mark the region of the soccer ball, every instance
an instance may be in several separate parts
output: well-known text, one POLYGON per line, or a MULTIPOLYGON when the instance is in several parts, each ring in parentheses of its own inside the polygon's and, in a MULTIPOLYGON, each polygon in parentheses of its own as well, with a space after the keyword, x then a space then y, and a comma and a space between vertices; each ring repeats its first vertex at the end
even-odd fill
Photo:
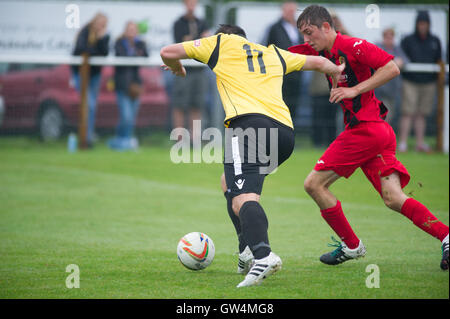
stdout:
POLYGON ((203 233, 197 232, 192 232, 187 234, 180 239, 178 244, 177 251, 178 258, 183 265, 187 268, 193 270, 200 270, 205 268, 211 264, 214 258, 215 252, 215 248, 212 239, 203 233))

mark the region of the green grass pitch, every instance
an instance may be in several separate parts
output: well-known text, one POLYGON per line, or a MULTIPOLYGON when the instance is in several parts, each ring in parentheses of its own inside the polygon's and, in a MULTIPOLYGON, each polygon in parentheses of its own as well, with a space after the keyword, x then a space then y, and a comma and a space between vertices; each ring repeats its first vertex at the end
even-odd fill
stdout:
MULTIPOLYGON (((1 138, 0 146, 0 298, 265 298, 282 299, 325 298, 449 298, 449 273, 440 270, 441 248, 440 242, 419 230, 406 218, 386 208, 376 192, 359 169, 349 180, 340 180, 331 188, 341 201, 347 217, 368 250, 365 258, 333 267, 320 264, 318 257, 331 249, 327 245, 333 232, 322 219, 318 209, 303 189, 303 181, 322 151, 297 148, 290 159, 274 174, 267 178, 261 200, 269 219, 269 235, 272 248, 283 260, 282 270, 266 280, 261 286, 242 289, 234 288, 244 277, 235 273, 237 264, 237 238, 226 211, 225 201, 219 183, 222 164, 173 164, 169 157, 170 147, 146 145, 137 153, 117 153, 100 146, 91 151, 68 153, 63 143, 45 145, 27 138, 1 138), (214 239, 216 255, 212 265, 203 271, 189 271, 180 264, 175 253, 179 238, 191 231, 202 231, 214 239), (80 288, 66 289, 66 266, 77 264, 80 271, 80 288), (366 288, 366 279, 370 274, 365 268, 373 263, 379 267, 380 288, 366 288)), ((413 176, 405 191, 429 207, 436 216, 448 225, 449 219, 449 157, 445 155, 408 153, 398 156, 413 176)))

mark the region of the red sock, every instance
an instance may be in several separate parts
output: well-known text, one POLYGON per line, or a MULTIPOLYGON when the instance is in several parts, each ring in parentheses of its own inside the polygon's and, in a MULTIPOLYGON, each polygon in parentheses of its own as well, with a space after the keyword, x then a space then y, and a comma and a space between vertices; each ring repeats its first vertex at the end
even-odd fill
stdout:
POLYGON ((359 240, 353 231, 344 214, 341 205, 340 201, 337 202, 336 206, 327 209, 321 210, 322 216, 326 221, 329 225, 347 246, 351 249, 357 248, 359 245, 359 240))
POLYGON ((444 224, 437 219, 425 206, 416 200, 412 198, 408 198, 404 203, 401 209, 401 213, 409 219, 418 227, 432 236, 438 238, 441 242, 449 233, 449 227, 444 224))

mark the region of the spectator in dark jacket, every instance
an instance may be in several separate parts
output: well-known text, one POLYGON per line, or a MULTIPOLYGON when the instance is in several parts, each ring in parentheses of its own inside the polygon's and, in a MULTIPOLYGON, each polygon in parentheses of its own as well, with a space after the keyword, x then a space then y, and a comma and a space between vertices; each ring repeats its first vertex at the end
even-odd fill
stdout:
MULTIPOLYGON (((303 43, 303 38, 297 29, 296 20, 297 4, 293 1, 288 1, 282 4, 282 15, 278 21, 269 28, 266 45, 273 44, 278 47, 285 50, 292 46, 303 43)), ((301 87, 301 72, 292 72, 284 77, 282 91, 283 89, 283 98, 290 111, 292 119, 295 123, 296 110, 299 103, 299 95, 301 87)))
MULTIPOLYGON (((402 115, 400 121, 399 152, 407 151, 407 141, 413 119, 416 139, 416 151, 429 151, 429 146, 425 143, 424 139, 426 127, 426 117, 431 113, 436 95, 437 85, 437 73, 430 73, 403 72, 403 92, 402 115)), ((430 33, 430 17, 428 11, 419 11, 416 19, 415 32, 402 40, 401 47, 411 63, 438 63, 441 59, 441 44, 439 39, 430 33)))
MULTIPOLYGON (((137 149, 138 145, 137 139, 134 136, 134 131, 135 123, 139 108, 140 101, 139 96, 143 90, 142 81, 139 75, 139 66, 117 66, 115 70, 114 80, 118 106, 119 110, 119 121, 116 133, 116 137, 109 141, 109 145, 112 149, 119 150, 124 150, 137 149)), ((138 27, 135 22, 129 21, 122 36, 115 42, 115 52, 116 56, 136 57, 148 57, 146 43, 138 38, 138 27)))
MULTIPOLYGON (((88 24, 81 29, 77 36, 73 55, 81 55, 86 52, 89 56, 104 56, 108 55, 109 45, 109 35, 106 34, 107 23, 108 21, 106 16, 99 12, 88 24)), ((95 140, 95 118, 98 92, 100 88, 101 72, 101 66, 91 66, 90 71, 89 84, 87 94, 88 112, 87 135, 87 140, 88 146, 92 146, 95 140)), ((80 93, 81 89, 81 81, 79 69, 79 66, 73 66, 72 69, 74 83, 76 88, 80 93)))

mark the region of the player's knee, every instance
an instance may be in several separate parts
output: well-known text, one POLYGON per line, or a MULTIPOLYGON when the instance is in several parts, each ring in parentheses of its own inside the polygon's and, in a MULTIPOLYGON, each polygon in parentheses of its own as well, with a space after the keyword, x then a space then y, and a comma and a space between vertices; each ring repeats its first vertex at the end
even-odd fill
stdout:
POLYGON ((226 180, 225 177, 224 172, 221 176, 221 187, 223 192, 225 193, 227 190, 226 180))
POLYGON ((401 211, 402 203, 403 205, 405 195, 402 193, 394 192, 387 189, 383 189, 382 192, 382 197, 384 202, 387 207, 395 211, 401 211))
POLYGON ((243 204, 238 203, 233 201, 232 205, 232 209, 235 215, 238 216, 239 216, 239 212, 242 205, 243 204))
POLYGON ((305 179, 304 184, 304 188, 306 192, 310 195, 314 194, 317 191, 318 185, 313 177, 309 176, 305 179))
POLYGON ((243 205, 247 200, 243 198, 236 198, 236 196, 233 200, 232 204, 232 208, 235 215, 238 216, 239 216, 239 212, 241 208, 243 205))
POLYGON ((260 196, 258 194, 254 193, 245 193, 247 194, 242 194, 237 196, 233 198, 232 203, 232 209, 236 216, 239 216, 239 213, 241 208, 244 204, 245 202, 250 201, 255 201, 259 202, 259 200, 260 196))

